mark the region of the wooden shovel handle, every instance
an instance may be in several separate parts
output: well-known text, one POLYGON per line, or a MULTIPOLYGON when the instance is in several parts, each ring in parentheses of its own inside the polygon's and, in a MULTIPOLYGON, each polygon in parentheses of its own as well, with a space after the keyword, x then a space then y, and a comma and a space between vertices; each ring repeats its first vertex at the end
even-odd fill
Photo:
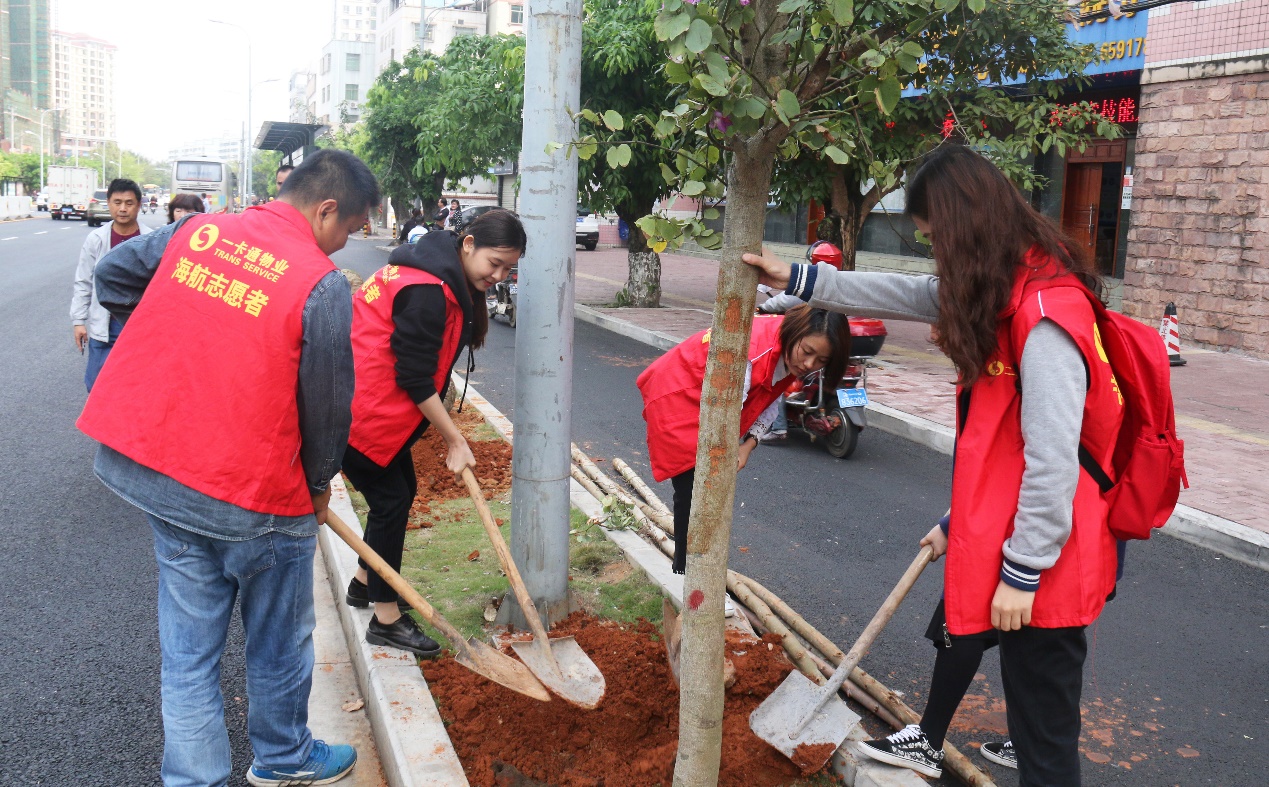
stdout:
POLYGON ((356 552, 364 561, 429 623, 441 632, 455 649, 464 652, 468 650, 463 635, 424 599, 413 587, 344 522, 332 510, 327 509, 327 526, 356 552))
POLYGON ((533 634, 549 650, 547 634, 531 597, 514 562, 509 549, 496 523, 478 482, 470 468, 464 467, 462 473, 463 480, 479 514, 487 534, 493 546, 533 634))
POLYGON ((837 693, 849 675, 868 651, 877 637, 887 624, 924 569, 932 561, 932 550, 928 547, 923 547, 839 665, 828 682, 822 687, 819 699, 806 715, 794 728, 793 733, 799 732, 810 720, 827 699, 837 693))

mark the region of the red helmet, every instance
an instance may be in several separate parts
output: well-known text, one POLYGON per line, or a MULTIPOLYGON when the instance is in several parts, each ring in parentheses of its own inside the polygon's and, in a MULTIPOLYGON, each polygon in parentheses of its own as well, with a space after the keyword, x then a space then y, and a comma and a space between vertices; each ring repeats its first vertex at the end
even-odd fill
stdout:
POLYGON ((808 249, 808 259, 812 264, 821 263, 828 263, 841 271, 843 264, 843 255, 841 250, 834 245, 826 241, 818 241, 808 249))

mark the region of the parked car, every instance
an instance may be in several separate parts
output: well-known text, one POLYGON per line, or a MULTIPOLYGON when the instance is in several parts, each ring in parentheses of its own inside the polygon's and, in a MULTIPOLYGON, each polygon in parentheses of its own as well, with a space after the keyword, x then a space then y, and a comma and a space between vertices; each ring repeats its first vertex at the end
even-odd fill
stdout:
POLYGON ((107 198, 107 190, 103 189, 97 189, 93 194, 88 204, 86 219, 89 227, 97 227, 106 222, 111 221, 107 198))
POLYGON ((38 211, 48 212, 49 208, 49 202, 46 195, 41 194, 37 199, 35 204, 38 211))
POLYGON ((461 223, 460 230, 481 215, 488 212, 500 208, 496 205, 481 205, 468 208, 463 208, 461 212, 461 223))
POLYGON ((588 251, 594 251, 597 247, 599 240, 599 224, 597 215, 579 206, 577 211, 576 238, 576 244, 581 245, 588 251))

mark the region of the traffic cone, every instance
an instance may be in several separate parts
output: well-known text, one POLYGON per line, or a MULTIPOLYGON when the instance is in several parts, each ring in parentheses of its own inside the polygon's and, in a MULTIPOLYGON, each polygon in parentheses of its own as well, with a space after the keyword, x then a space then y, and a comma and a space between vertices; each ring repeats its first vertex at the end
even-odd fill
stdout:
POLYGON ((1160 334, 1165 343, 1171 366, 1182 366, 1187 363, 1180 355, 1179 325, 1175 303, 1169 302, 1165 308, 1165 312, 1160 328, 1160 334))

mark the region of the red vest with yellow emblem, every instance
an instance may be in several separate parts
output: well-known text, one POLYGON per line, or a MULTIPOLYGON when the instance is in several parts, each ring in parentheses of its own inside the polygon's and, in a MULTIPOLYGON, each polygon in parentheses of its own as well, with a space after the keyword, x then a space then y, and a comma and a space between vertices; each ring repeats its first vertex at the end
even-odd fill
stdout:
POLYGON ((303 333, 302 312, 313 287, 335 267, 317 245, 308 222, 293 206, 276 201, 238 214, 198 215, 185 222, 170 240, 154 276, 111 353, 76 425, 86 434, 135 461, 210 497, 256 512, 286 516, 311 515, 313 508, 300 458, 301 435, 296 394, 303 333))
POLYGON ((386 467, 402 448, 423 419, 421 411, 406 391, 397 384, 395 370, 397 359, 390 343, 394 328, 393 307, 395 296, 404 287, 418 284, 441 285, 446 301, 446 322, 434 382, 437 392, 444 392, 454 363, 459 353, 463 321, 462 307, 448 285, 432 273, 408 266, 388 265, 371 276, 354 295, 352 343, 356 374, 356 387, 352 407, 353 418, 349 444, 378 465, 386 467))
MULTIPOLYGON (((654 477, 659 482, 680 474, 694 467, 696 462, 702 389, 709 346, 710 331, 706 330, 690 337, 654 362, 638 376, 637 383, 645 404, 643 414, 646 422, 649 457, 654 477)), ((753 365, 749 390, 742 407, 740 429, 742 435, 750 429, 760 414, 785 392, 793 381, 791 374, 773 383, 773 376, 782 356, 779 333, 784 316, 755 316, 750 340, 749 361, 753 365)))
MULTIPOLYGON (((945 605, 948 628, 952 634, 972 634, 991 629, 990 610, 1003 562, 1002 547, 1013 531, 1025 461, 1020 418, 1021 395, 1017 371, 1027 336, 1043 317, 1054 321, 1072 337, 1084 357, 1089 384, 1083 415, 1081 442, 1101 466, 1108 466, 1123 414, 1123 401, 1101 344, 1088 289, 1038 249, 1030 250, 1018 272, 1008 307, 1001 313, 997 333, 998 349, 976 382, 968 390, 958 390, 958 422, 945 582, 945 605)), ((1044 572, 1033 605, 1031 625, 1043 628, 1085 626, 1097 618, 1116 580, 1116 543, 1106 524, 1107 507, 1096 482, 1081 468, 1073 506, 1073 526, 1056 564, 1044 572)))

